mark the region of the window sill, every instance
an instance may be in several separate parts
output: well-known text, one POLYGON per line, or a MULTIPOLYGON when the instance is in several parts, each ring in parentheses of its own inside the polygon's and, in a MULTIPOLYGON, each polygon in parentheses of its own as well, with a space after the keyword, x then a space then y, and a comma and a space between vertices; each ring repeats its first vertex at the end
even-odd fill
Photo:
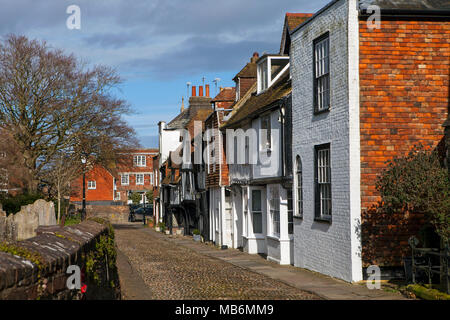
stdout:
POLYGON ((316 222, 330 223, 331 225, 332 219, 331 217, 315 217, 314 220, 316 222))
POLYGON ((293 218, 298 219, 303 219, 303 215, 293 215, 293 218))
POLYGON ((321 111, 314 109, 314 115, 318 115, 329 112, 330 111, 330 107, 326 108, 328 109, 319 110, 321 111))
POLYGON ((280 241, 280 236, 278 235, 266 235, 266 238, 277 241, 280 241))
POLYGON ((257 235, 249 236, 243 236, 245 239, 250 240, 265 240, 266 237, 262 234, 255 234, 257 235))

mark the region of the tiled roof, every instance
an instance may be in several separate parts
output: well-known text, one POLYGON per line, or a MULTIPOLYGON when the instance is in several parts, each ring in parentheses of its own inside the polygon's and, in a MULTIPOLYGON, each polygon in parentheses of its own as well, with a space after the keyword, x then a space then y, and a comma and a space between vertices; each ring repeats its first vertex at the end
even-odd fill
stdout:
POLYGON ((257 67, 256 63, 252 62, 248 62, 244 68, 232 79, 234 80, 238 78, 256 78, 257 76, 257 67))
POLYGON ((206 108, 190 107, 183 111, 168 124, 168 128, 173 129, 180 129, 184 128, 193 120, 203 121, 212 111, 211 107, 206 108))
POLYGON ((234 101, 236 97, 236 88, 234 87, 224 87, 220 92, 212 101, 213 102, 232 101, 234 101))
POLYGON ((286 17, 285 18, 289 29, 289 33, 292 31, 302 23, 314 15, 311 13, 286 13, 286 17))
POLYGON ((291 86, 291 82, 289 78, 289 72, 286 72, 281 78, 268 89, 264 92, 258 95, 253 95, 237 110, 236 110, 222 127, 223 128, 232 127, 239 124, 241 122, 246 119, 248 119, 257 114, 268 106, 286 96, 290 94, 292 90, 291 86))

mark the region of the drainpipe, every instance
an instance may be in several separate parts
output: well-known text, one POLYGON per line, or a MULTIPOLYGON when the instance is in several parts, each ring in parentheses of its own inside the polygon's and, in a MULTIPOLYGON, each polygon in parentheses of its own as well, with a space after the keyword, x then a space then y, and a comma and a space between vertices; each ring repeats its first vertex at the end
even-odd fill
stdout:
POLYGON ((286 105, 286 97, 283 97, 282 102, 279 106, 278 108, 280 113, 281 125, 281 144, 282 148, 281 159, 281 177, 285 177, 285 140, 284 133, 286 105))

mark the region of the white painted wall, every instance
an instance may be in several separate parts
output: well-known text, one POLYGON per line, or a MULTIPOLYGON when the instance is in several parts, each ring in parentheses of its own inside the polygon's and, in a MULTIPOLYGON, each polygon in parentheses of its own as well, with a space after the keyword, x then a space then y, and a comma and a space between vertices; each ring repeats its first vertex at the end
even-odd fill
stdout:
POLYGON ((167 130, 167 126, 165 122, 159 122, 159 146, 160 160, 159 165, 161 167, 168 157, 170 152, 174 151, 181 145, 180 138, 180 131, 176 130, 167 130))
POLYGON ((280 177, 282 172, 281 167, 281 123, 278 121, 279 117, 279 110, 275 110, 270 112, 271 126, 271 153, 270 157, 267 156, 267 152, 265 150, 261 150, 261 142, 260 144, 261 136, 261 117, 258 118, 252 121, 252 128, 258 132, 257 136, 258 138, 257 144, 258 156, 258 165, 252 165, 253 173, 253 179, 265 178, 274 177, 280 177), (264 157, 268 157, 264 164, 260 161, 264 161, 264 157))
MULTIPOLYGON (((312 270, 348 281, 358 281, 362 279, 360 249, 360 242, 356 230, 360 216, 359 142, 358 59, 358 26, 356 0, 343 0, 333 4, 309 23, 292 35, 291 60, 291 69, 293 92, 293 160, 300 154, 303 166, 303 206, 304 214, 302 219, 294 218, 294 262, 296 266, 312 270), (314 145, 331 143, 332 223, 314 221, 314 145), (313 115, 313 40, 328 31, 330 35, 330 65, 331 111, 317 115, 313 115)), ((294 192, 294 203, 296 200, 296 192, 294 192)))

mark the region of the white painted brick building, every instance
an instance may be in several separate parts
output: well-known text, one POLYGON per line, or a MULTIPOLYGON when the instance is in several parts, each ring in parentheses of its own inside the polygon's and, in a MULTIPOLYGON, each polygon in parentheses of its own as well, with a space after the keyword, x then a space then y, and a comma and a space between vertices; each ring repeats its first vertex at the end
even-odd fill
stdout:
MULTIPOLYGON (((360 173, 359 140, 358 17, 357 0, 342 0, 332 2, 320 11, 315 16, 292 33, 291 56, 291 70, 293 93, 293 161, 295 169, 298 155, 301 160, 302 191, 303 199, 299 199, 298 192, 294 191, 295 214, 294 223, 294 265, 353 282, 362 280, 361 247, 356 228, 360 225, 360 173), (316 110, 314 99, 314 81, 315 77, 314 58, 315 46, 323 39, 328 39, 329 53, 329 110, 316 110), (324 163, 329 163, 331 175, 331 203, 324 201, 316 203, 318 191, 316 179, 324 181, 329 178, 318 178, 318 158, 324 157, 329 151, 329 157, 324 163), (329 204, 331 215, 326 215, 329 204), (322 213, 317 216, 318 209, 322 213), (302 206, 298 200, 303 200, 302 206)), ((298 185, 296 173, 294 188, 298 185)))

